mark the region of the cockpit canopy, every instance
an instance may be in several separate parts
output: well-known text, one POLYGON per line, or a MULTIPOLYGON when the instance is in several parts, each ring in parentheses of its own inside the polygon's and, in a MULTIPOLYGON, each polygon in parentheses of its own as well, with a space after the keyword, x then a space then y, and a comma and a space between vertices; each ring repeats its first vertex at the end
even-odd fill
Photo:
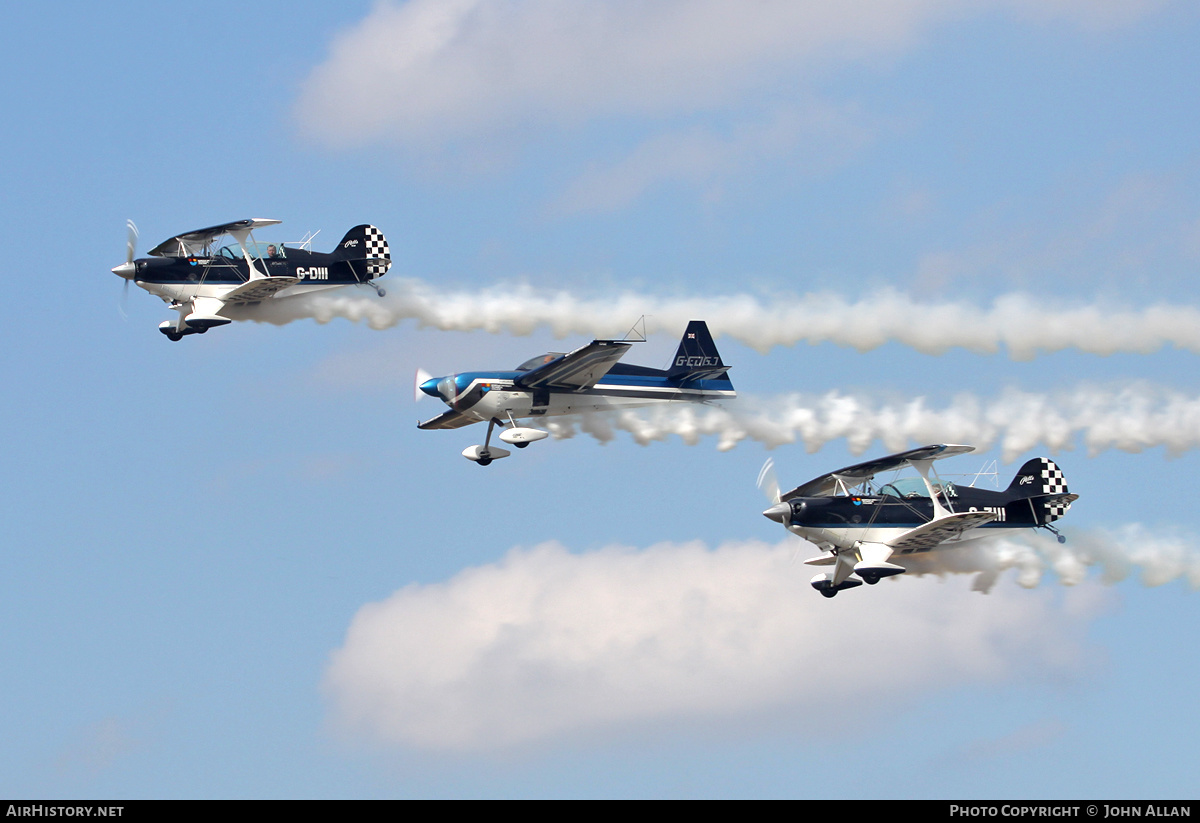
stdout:
POLYGON ((547 353, 528 359, 516 368, 516 371, 529 371, 562 356, 566 353, 558 352, 547 352, 547 353))
MULTIPOLYGON (((256 241, 247 241, 246 246, 251 257, 257 259, 286 259, 286 247, 281 243, 268 243, 256 241)), ((236 260, 243 260, 241 248, 236 243, 223 246, 217 251, 216 256, 236 260)))
MULTIPOLYGON (((878 488, 878 493, 882 495, 903 498, 929 498, 929 493, 924 481, 919 477, 903 477, 895 479, 888 483, 884 484, 878 488)), ((933 488, 946 496, 953 497, 958 496, 954 483, 950 482, 941 483, 933 482, 933 488)))

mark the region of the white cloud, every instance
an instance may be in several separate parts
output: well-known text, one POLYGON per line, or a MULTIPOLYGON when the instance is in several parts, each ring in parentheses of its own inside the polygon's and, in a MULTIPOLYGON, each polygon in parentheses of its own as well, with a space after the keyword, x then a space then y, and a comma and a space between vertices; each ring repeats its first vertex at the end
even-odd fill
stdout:
POLYGON ((688 183, 716 190, 726 178, 766 163, 793 167, 802 174, 817 175, 839 167, 872 139, 872 128, 853 106, 837 107, 814 99, 803 106, 778 107, 762 120, 739 123, 726 135, 701 126, 685 131, 667 132, 650 137, 625 157, 611 165, 595 164, 571 183, 555 207, 566 212, 607 211, 626 206, 648 190, 665 183, 688 183))
POLYGON ((327 671, 325 684, 339 730, 381 743, 437 750, 480 750, 666 723, 712 723, 737 718, 831 731, 852 720, 814 706, 834 699, 857 717, 870 716, 896 696, 951 687, 962 682, 1013 678, 1023 672, 1076 666, 1082 657, 1082 628, 1099 607, 1096 590, 1086 587, 1069 595, 1025 591, 1001 585, 987 598, 971 591, 965 579, 904 578, 826 600, 808 588, 809 568, 792 563, 795 539, 776 545, 754 542, 724 544, 712 550, 699 543, 657 545, 641 551, 617 547, 576 555, 553 543, 513 550, 497 563, 464 570, 446 583, 406 586, 386 600, 361 608, 327 671))
POLYGON ((1159 285, 1189 276, 1196 259, 1194 175, 1187 169, 1173 169, 1157 174, 1129 174, 1103 189, 1094 188, 1092 180, 1056 186, 1041 193, 1037 201, 1016 200, 993 204, 981 211, 971 232, 980 238, 954 249, 937 249, 924 253, 916 265, 916 287, 922 291, 945 291, 959 280, 1005 281, 1052 293, 1066 282, 1082 283, 1094 288, 1097 283, 1118 284, 1123 291, 1159 285))
POLYGON ((838 3, 790 0, 657 0, 412 0, 404 4, 381 3, 360 23, 336 38, 327 61, 314 70, 303 87, 296 111, 306 133, 332 144, 355 145, 386 139, 423 142, 482 132, 519 123, 569 123, 613 115, 667 116, 742 104, 743 97, 782 85, 794 90, 808 67, 888 56, 909 48, 932 27, 954 18, 1000 9, 1036 21, 1064 19, 1089 29, 1125 24, 1162 4, 1157 0, 989 0, 848 0, 838 3))

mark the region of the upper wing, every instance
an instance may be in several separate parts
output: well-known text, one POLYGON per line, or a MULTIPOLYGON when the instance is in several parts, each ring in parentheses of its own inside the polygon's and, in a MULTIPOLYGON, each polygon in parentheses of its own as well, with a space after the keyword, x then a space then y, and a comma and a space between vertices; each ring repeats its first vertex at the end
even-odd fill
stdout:
POLYGON ((481 421, 479 417, 454 410, 449 410, 417 425, 419 429, 453 429, 467 426, 481 421))
POLYGON ((880 473, 904 467, 914 460, 933 460, 973 451, 974 446, 960 445, 935 444, 914 449, 854 465, 825 474, 806 483, 781 496, 780 501, 785 502, 797 497, 832 496, 838 488, 838 481, 853 481, 847 485, 854 485, 880 473))
POLYGON ((514 381, 515 386, 524 389, 551 388, 584 389, 596 384, 633 344, 613 341, 596 340, 591 343, 521 374, 514 381))
POLYGON ((209 242, 223 234, 237 230, 248 231, 262 227, 282 223, 278 220, 266 219, 247 219, 196 230, 179 235, 165 241, 149 251, 148 255, 172 257, 187 256, 201 251, 209 242))
POLYGON ((891 548, 894 554, 907 554, 929 550, 948 540, 957 538, 966 532, 997 519, 998 515, 992 512, 977 511, 954 513, 938 518, 908 531, 886 544, 891 548))

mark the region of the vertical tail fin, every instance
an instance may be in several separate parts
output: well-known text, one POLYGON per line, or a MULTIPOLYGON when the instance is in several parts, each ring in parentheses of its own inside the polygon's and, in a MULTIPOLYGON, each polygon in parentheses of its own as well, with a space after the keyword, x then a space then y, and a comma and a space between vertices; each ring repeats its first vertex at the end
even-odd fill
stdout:
POLYGON ((362 280, 374 279, 386 273, 391 265, 390 252, 386 239, 380 229, 368 224, 362 224, 350 229, 339 243, 334 252, 335 256, 350 263, 362 280))
POLYGON ((667 374, 668 378, 675 379, 689 380, 711 379, 721 377, 728 381, 726 374, 729 367, 724 364, 716 347, 705 321, 691 321, 688 325, 667 374))
POLYGON ((1074 496, 1069 496, 1068 486, 1062 471, 1053 461, 1047 458, 1035 458, 1026 462, 1019 470, 1007 490, 1011 500, 1042 497, 1050 498, 1041 502, 1036 515, 1037 520, 1042 523, 1048 523, 1063 516, 1069 508, 1074 496))

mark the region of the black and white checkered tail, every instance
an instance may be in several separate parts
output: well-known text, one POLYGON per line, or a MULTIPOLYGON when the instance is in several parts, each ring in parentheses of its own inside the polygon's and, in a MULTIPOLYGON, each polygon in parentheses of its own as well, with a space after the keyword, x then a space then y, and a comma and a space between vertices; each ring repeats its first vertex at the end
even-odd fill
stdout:
POLYGON ((360 274, 360 279, 365 273, 365 279, 373 279, 387 273, 391 263, 389 246, 382 232, 372 225, 362 224, 351 229, 340 241, 335 253, 340 258, 349 262, 360 274))
MULTIPOLYGON (((1064 495, 1068 493, 1068 487, 1062 471, 1054 462, 1046 458, 1038 458, 1041 465, 1039 475, 1042 486, 1042 493, 1048 495, 1064 495)), ((1051 522, 1063 516, 1070 507, 1070 501, 1060 499, 1044 502, 1046 522, 1051 522)))
POLYGON ((1042 523, 1049 523, 1063 516, 1070 507, 1070 501, 1064 499, 1060 496, 1068 494, 1068 486, 1062 471, 1053 461, 1047 458, 1035 458, 1028 461, 1021 467, 1009 488, 1009 492, 1017 498, 1051 497, 1040 503, 1041 510, 1037 519, 1042 523))
POLYGON ((383 233, 376 227, 369 225, 365 227, 365 240, 368 275, 372 278, 381 276, 387 272, 390 266, 390 253, 388 245, 383 233))

